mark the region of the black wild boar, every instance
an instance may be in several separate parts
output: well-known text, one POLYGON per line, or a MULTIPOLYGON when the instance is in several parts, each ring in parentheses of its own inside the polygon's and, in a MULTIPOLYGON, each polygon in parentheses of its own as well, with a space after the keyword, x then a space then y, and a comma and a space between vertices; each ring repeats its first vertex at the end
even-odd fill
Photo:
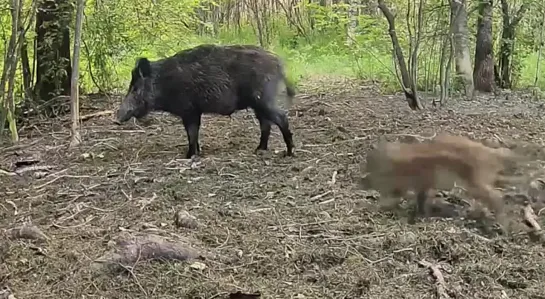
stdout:
POLYGON ((198 138, 202 114, 230 115, 239 110, 252 108, 260 124, 261 135, 259 144, 256 150, 267 150, 272 123, 276 124, 280 130, 287 147, 287 156, 293 155, 294 145, 286 114, 277 107, 276 100, 279 83, 284 82, 290 105, 295 94, 293 86, 286 80, 283 64, 277 56, 259 47, 250 45, 240 45, 222 46, 206 44, 181 51, 170 57, 152 62, 145 58, 139 58, 133 70, 128 92, 121 104, 117 113, 118 124, 128 121, 131 117, 142 118, 151 111, 166 111, 181 118, 187 134, 189 147, 185 158, 201 153, 198 138))

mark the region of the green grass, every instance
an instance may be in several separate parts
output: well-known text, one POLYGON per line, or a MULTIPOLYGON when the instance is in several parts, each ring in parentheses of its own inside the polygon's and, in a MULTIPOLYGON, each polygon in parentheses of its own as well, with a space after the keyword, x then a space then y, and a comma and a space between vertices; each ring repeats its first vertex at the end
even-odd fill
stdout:
MULTIPOLYGON (((523 62, 523 65, 519 81, 519 85, 522 87, 534 86, 533 85, 535 81, 537 65, 538 57, 538 53, 533 53, 526 58, 523 62)), ((541 64, 538 77, 537 85, 541 90, 545 90, 545 53, 543 53, 540 60, 541 64)))
MULTIPOLYGON (((350 48, 344 44, 345 40, 343 33, 336 29, 332 29, 323 33, 313 33, 309 40, 298 37, 287 25, 277 24, 276 29, 276 34, 272 34, 268 48, 279 55, 285 62, 288 79, 296 85, 315 76, 340 76, 380 82, 384 92, 393 92, 399 90, 398 81, 394 74, 391 52, 391 43, 386 31, 375 25, 372 30, 358 36, 357 46, 350 48)), ((130 74, 137 56, 145 56, 152 60, 171 55, 180 50, 196 46, 203 43, 226 44, 259 44, 254 29, 250 26, 243 26, 240 30, 228 29, 220 29, 216 36, 201 36, 194 34, 185 34, 173 36, 168 34, 161 38, 160 42, 155 41, 148 44, 138 44, 139 48, 129 52, 114 64, 115 72, 108 83, 108 89, 125 92, 130 80, 130 74)), ((522 63, 521 74, 514 87, 520 89, 533 86, 537 63, 537 54, 531 54, 522 63)), ((88 74, 87 63, 83 55, 82 67, 84 91, 97 91, 88 74)), ((426 51, 432 53, 427 46, 422 46, 421 63, 427 62, 437 69, 436 54, 428 55, 426 51)), ((545 91, 545 80, 538 80, 538 88, 545 91)), ((424 69, 421 64, 419 72, 419 81, 424 79, 424 69)), ((545 64, 540 69, 540 78, 545 78, 545 64)), ((146 40, 141 36, 138 40, 146 40)), ((101 71, 93 70, 95 74, 101 71)))
MULTIPOLYGON (((377 57, 360 53, 355 54, 333 38, 321 37, 324 41, 318 41, 314 39, 312 44, 304 42, 300 39, 296 47, 289 45, 295 38, 288 36, 275 36, 268 47, 272 51, 279 55, 285 62, 287 76, 289 80, 296 84, 311 77, 324 75, 368 79, 391 79, 391 73, 385 68, 384 64, 391 67, 390 57, 381 57, 382 64, 377 62, 377 57)), ((155 51, 147 47, 142 47, 141 51, 133 55, 128 55, 116 64, 116 73, 111 84, 120 89, 125 89, 130 80, 130 74, 137 56, 145 56, 152 60, 162 58, 167 52, 170 56, 177 51, 204 43, 225 44, 259 44, 254 32, 250 27, 239 32, 231 30, 221 31, 217 37, 189 36, 185 37, 184 46, 176 47, 177 41, 164 41, 161 51, 155 51), (164 51, 166 47, 170 51, 164 51), (163 55, 158 54, 163 51, 163 55)), ((86 75, 86 90, 93 89, 91 80, 86 75)), ((87 65, 83 61, 81 65, 87 65)))

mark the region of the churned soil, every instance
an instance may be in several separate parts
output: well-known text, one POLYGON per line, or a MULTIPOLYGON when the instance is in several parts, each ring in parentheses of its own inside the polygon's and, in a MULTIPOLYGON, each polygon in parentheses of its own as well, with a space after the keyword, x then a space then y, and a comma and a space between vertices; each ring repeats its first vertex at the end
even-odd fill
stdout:
MULTIPOLYGON (((542 243, 532 239, 524 228, 507 236, 482 229, 466 212, 470 202, 461 191, 456 194, 442 193, 444 198, 459 211, 448 218, 431 217, 408 225, 405 211, 383 211, 377 208, 378 193, 358 189, 359 167, 367 152, 380 136, 390 139, 428 137, 440 131, 460 133, 477 138, 509 139, 541 145, 545 135, 542 103, 522 94, 513 93, 479 98, 473 101, 450 99, 445 108, 411 112, 400 95, 383 96, 375 85, 342 79, 317 78, 302 85, 289 115, 296 145, 295 157, 284 157, 285 147, 278 129, 274 126, 268 152, 253 154, 259 140, 259 126, 251 111, 241 111, 231 117, 204 116, 200 133, 202 157, 191 160, 183 159, 188 146, 181 120, 167 114, 152 113, 145 121, 114 125, 108 112, 88 118, 82 123, 82 144, 70 150, 69 117, 30 123, 21 128, 21 145, 0 147, 0 227, 4 235, 0 240, 0 286, 19 298, 244 298, 229 293, 259 293, 265 298, 545 298, 545 251, 542 243), (186 254, 187 260, 168 259, 156 260, 138 250, 130 251, 137 257, 120 266, 122 271, 99 266, 104 256, 129 244, 128 237, 152 235, 174 241, 178 247, 198 254, 186 254), (32 240, 16 238, 13 229, 25 223, 33 225, 44 234, 32 240)), ((82 116, 115 109, 120 97, 96 97, 83 98, 82 116)), ((511 215, 521 223, 522 205, 511 202, 511 215)), ((545 225, 545 213, 536 203, 537 224, 545 225)), ((538 150, 533 153, 536 161, 545 160, 545 155, 538 150)))

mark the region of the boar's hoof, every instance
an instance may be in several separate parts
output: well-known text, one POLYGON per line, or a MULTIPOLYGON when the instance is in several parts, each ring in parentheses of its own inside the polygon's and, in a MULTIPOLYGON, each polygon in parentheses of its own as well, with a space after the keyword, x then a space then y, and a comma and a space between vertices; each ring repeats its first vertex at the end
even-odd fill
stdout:
POLYGON ((254 154, 258 155, 262 155, 266 153, 267 151, 266 147, 265 149, 260 147, 259 147, 254 150, 254 154))
POLYGON ((197 159, 198 154, 196 153, 192 153, 188 152, 185 157, 185 159, 194 160, 196 157, 197 159))
POLYGON ((294 153, 293 149, 291 150, 287 150, 284 154, 285 157, 294 157, 294 153))

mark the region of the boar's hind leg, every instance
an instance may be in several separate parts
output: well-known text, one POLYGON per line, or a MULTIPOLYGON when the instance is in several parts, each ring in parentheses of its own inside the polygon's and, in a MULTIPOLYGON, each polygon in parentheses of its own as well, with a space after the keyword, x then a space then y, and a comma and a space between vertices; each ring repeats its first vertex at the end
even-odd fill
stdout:
POLYGON ((182 120, 187 134, 188 142, 189 146, 186 155, 186 159, 190 159, 192 156, 200 153, 200 147, 198 139, 199 135, 199 131, 201 122, 201 114, 197 115, 188 115, 183 117, 182 120))
POLYGON ((256 150, 267 150, 268 148, 268 141, 270 136, 271 128, 271 123, 263 114, 256 111, 255 113, 260 125, 260 132, 261 130, 260 140, 259 144, 256 150))
POLYGON ((293 150, 294 146, 292 137, 292 133, 289 127, 288 119, 285 113, 276 108, 268 107, 260 107, 255 109, 257 115, 263 119, 263 121, 260 120, 261 132, 261 136, 260 147, 267 145, 263 142, 268 139, 268 135, 270 135, 270 129, 271 123, 276 124, 279 128, 283 136, 284 142, 286 143, 287 149, 286 156, 293 156, 293 150))
POLYGON ((274 123, 278 126, 283 136, 284 142, 286 143, 287 149, 286 156, 292 156, 294 146, 292 138, 292 133, 289 127, 287 115, 282 111, 276 107, 275 101, 277 90, 278 81, 273 80, 266 83, 262 97, 255 103, 254 110, 258 119, 263 119, 264 121, 260 120, 260 125, 262 134, 261 135, 260 147, 265 146, 264 139, 268 140, 268 136, 270 133, 270 123, 274 123), (267 125, 267 120, 269 124, 267 125))

